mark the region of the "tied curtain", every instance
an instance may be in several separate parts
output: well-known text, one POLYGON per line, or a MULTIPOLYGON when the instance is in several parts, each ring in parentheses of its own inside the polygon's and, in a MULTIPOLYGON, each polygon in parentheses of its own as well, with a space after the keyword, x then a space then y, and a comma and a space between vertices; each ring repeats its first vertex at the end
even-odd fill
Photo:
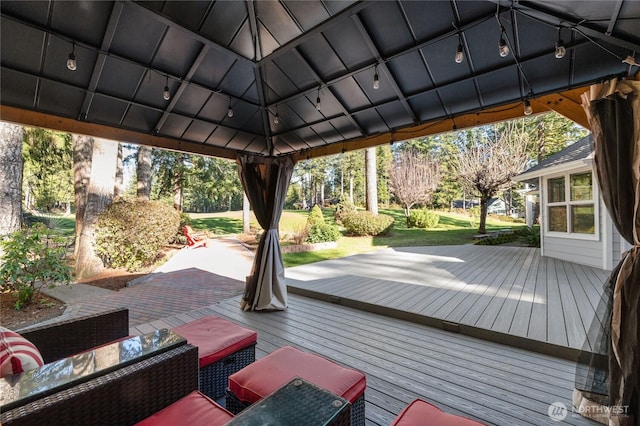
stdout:
POLYGON ((237 159, 240 178, 245 192, 258 222, 264 231, 261 236, 252 267, 251 274, 247 277, 245 291, 241 303, 241 308, 246 311, 251 310, 284 310, 287 306, 287 293, 284 272, 284 266, 280 249, 278 227, 295 162, 289 157, 264 157, 241 155, 237 159))
POLYGON ((633 246, 625 253, 605 284, 603 301, 607 306, 599 308, 594 323, 602 321, 598 337, 602 340, 591 343, 595 353, 591 354, 588 364, 578 365, 573 404, 583 413, 592 414, 594 419, 609 425, 635 425, 639 423, 640 393, 640 330, 639 326, 640 272, 640 82, 629 80, 612 80, 604 84, 594 85, 582 96, 583 104, 591 129, 594 143, 596 171, 603 200, 614 224, 622 237, 633 246), (596 352, 605 353, 604 358, 596 352))

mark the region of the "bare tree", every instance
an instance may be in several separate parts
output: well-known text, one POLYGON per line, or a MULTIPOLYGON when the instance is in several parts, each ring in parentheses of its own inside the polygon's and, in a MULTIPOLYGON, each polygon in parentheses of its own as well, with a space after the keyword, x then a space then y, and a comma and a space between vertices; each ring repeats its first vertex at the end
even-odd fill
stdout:
POLYGON ((467 189, 474 190, 480 194, 480 216, 479 233, 486 233, 486 221, 488 201, 501 190, 509 186, 513 177, 524 169, 528 159, 528 152, 529 138, 523 126, 519 126, 514 122, 508 122, 499 130, 495 125, 492 132, 475 133, 476 137, 472 144, 460 152, 458 167, 458 178, 467 189))
POLYGON ((23 165, 22 149, 23 137, 23 130, 22 126, 0 122, 0 235, 8 234, 20 229, 22 218, 22 187, 23 165))
POLYGON ((441 179, 439 164, 431 159, 428 155, 419 153, 411 149, 402 152, 394 162, 390 171, 389 175, 391 183, 391 190, 394 195, 404 206, 405 215, 408 223, 410 215, 410 211, 411 207, 417 204, 428 204, 441 179))
POLYGON ((138 150, 137 159, 136 177, 137 181, 136 187, 137 189, 137 198, 143 200, 150 200, 151 177, 152 163, 152 148, 150 147, 141 145, 138 150))

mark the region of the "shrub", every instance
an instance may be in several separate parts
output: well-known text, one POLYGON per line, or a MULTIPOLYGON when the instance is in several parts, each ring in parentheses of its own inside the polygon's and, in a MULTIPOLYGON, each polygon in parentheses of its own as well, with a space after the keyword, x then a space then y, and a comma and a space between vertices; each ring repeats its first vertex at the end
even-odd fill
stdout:
POLYGON ((313 208, 307 219, 307 233, 306 242, 313 243, 332 242, 337 240, 341 235, 338 229, 335 225, 325 223, 324 217, 319 206, 315 205, 313 208))
POLYGON ((360 212, 353 212, 343 217, 343 224, 346 229, 347 234, 357 236, 363 236, 367 235, 374 236, 387 234, 392 228, 394 220, 392 216, 381 214, 377 215, 377 216, 368 211, 364 211, 360 212))
POLYGON ((319 224, 325 224, 324 215, 323 217, 322 211, 318 205, 315 205, 312 209, 307 219, 307 225, 308 227, 312 227, 319 224))
POLYGON ((435 228, 439 221, 440 216, 436 213, 423 208, 424 209, 411 210, 408 222, 408 227, 411 228, 415 227, 420 228, 435 228))
POLYGON ((480 245, 498 245, 506 243, 515 241, 517 239, 517 235, 514 233, 501 233, 496 235, 485 238, 476 242, 475 244, 480 245))
POLYGON ((341 196, 340 200, 336 207, 335 212, 335 219, 336 223, 342 224, 344 216, 352 213, 357 211, 356 206, 350 201, 348 197, 344 196, 341 196))
POLYGON ((518 235, 522 241, 530 247, 540 247, 540 231, 538 227, 528 227, 524 228, 516 229, 516 235, 518 235))
POLYGON ((0 246, 4 252, 0 268, 0 289, 5 290, 18 290, 18 297, 14 309, 19 310, 30 303, 43 285, 52 285, 56 283, 67 283, 71 281, 71 268, 65 263, 66 248, 63 238, 48 232, 46 226, 41 223, 35 223, 32 227, 23 229, 3 238, 0 242, 0 246))
POLYGON ((138 271, 143 267, 152 264, 157 258, 163 246, 173 240, 179 229, 180 221, 180 215, 172 206, 158 201, 121 201, 112 204, 99 216, 96 227, 96 250, 107 266, 115 268, 123 267, 132 272, 138 271))

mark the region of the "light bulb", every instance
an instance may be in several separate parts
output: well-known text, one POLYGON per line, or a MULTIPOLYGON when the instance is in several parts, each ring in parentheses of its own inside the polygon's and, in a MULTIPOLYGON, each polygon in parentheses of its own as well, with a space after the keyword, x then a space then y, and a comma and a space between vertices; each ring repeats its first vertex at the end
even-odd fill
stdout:
POLYGON ((316 102, 316 108, 319 112, 321 109, 321 104, 320 97, 317 97, 316 102))
POLYGON ((375 90, 379 89, 380 85, 379 78, 379 76, 376 72, 374 75, 373 87, 375 90))
POLYGON ((168 86, 165 86, 164 89, 163 94, 163 98, 165 101, 169 101, 170 99, 170 94, 168 86))
POLYGON ((273 121, 274 123, 275 124, 279 124, 279 115, 280 114, 276 113, 273 121))
POLYGON ((77 65, 75 55, 73 52, 71 52, 68 57, 67 63, 67 67, 70 71, 74 71, 77 69, 77 65))
POLYGON ((531 115, 533 113, 533 109, 529 101, 530 100, 525 100, 524 105, 524 114, 527 116, 531 115))
POLYGON ((234 116, 234 112, 231 106, 231 104, 228 109, 228 110, 227 114, 229 118, 233 117, 234 116))
POLYGON ((559 39, 556 44, 555 49, 555 58, 560 59, 564 57, 566 53, 566 49, 561 39, 559 39))
POLYGON ((462 44, 458 44, 455 57, 455 62, 459 64, 463 62, 464 57, 463 53, 463 49, 462 44))
POLYGON ((499 42, 499 53, 501 57, 505 57, 508 56, 509 52, 509 47, 508 47, 504 38, 501 38, 499 42))

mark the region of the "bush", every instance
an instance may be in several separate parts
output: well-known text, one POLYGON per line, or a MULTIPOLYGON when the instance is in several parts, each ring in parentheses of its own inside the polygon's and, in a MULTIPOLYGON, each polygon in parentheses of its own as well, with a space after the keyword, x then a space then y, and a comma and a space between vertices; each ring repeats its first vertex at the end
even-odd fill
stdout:
POLYGON ((496 235, 485 238, 476 242, 475 244, 480 245, 498 245, 506 243, 515 241, 517 239, 517 235, 514 233, 501 233, 496 235))
POLYGON ((65 263, 66 248, 63 238, 48 232, 46 226, 41 223, 36 223, 31 227, 16 232, 0 240, 0 246, 4 252, 0 268, 0 287, 3 291, 8 290, 18 291, 18 297, 14 309, 19 310, 30 303, 43 285, 52 285, 56 283, 67 283, 71 281, 71 268, 65 263))
POLYGON ((383 235, 387 234, 392 228, 394 220, 392 216, 381 214, 377 215, 377 216, 368 211, 363 211, 361 212, 353 212, 343 217, 343 224, 346 229, 347 234, 357 236, 364 236, 368 235, 372 236, 383 235))
POLYGON ((524 228, 516 229, 516 235, 530 247, 540 247, 540 231, 538 227, 528 227, 524 228))
POLYGON ((440 216, 436 213, 423 208, 424 209, 413 210, 410 212, 410 216, 407 224, 409 228, 417 227, 418 228, 426 228, 428 229, 436 227, 439 221, 440 216))
POLYGON ((180 215, 172 206, 158 201, 120 201, 112 204, 99 216, 96 227, 96 251, 107 266, 114 268, 125 268, 131 272, 138 271, 143 267, 152 264, 158 257, 163 246, 173 240, 179 229, 180 221, 180 215))
POLYGON ((305 241, 309 243, 314 243, 331 242, 336 241, 341 235, 338 229, 335 225, 325 223, 324 217, 319 206, 315 205, 313 208, 307 219, 307 236, 305 241))
POLYGON ((336 207, 335 212, 335 219, 336 223, 342 224, 344 216, 356 212, 357 210, 356 206, 350 201, 348 197, 344 196, 341 196, 340 200, 336 207))

